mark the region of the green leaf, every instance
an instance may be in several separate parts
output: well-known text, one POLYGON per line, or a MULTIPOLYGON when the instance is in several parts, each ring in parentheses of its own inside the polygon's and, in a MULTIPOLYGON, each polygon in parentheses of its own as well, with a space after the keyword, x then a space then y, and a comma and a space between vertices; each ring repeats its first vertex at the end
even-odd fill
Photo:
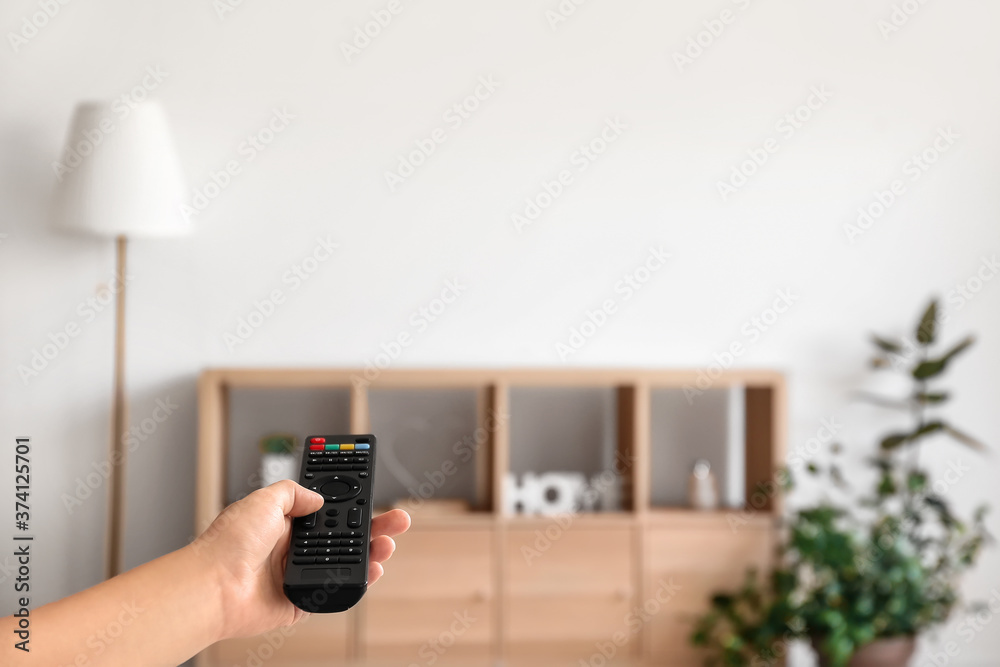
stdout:
POLYGON ((951 527, 957 524, 946 501, 942 498, 936 495, 931 494, 924 498, 924 502, 933 510, 937 513, 942 523, 947 527, 951 527))
POLYGON ((933 377, 943 372, 946 366, 946 362, 939 360, 923 361, 915 367, 912 372, 913 377, 921 380, 933 377))
POLYGON ((895 493, 897 488, 893 477, 889 474, 884 474, 881 478, 878 487, 878 493, 880 497, 883 497, 891 495, 895 493))
POLYGON ((916 331, 916 336, 917 342, 925 346, 934 342, 936 329, 937 309, 937 300, 932 300, 927 307, 921 319, 916 331))
POLYGON ((727 594, 716 594, 711 599, 711 604, 714 608, 722 610, 730 609, 734 605, 734 600, 732 596, 727 594))
POLYGON ((914 394, 914 399, 919 403, 926 405, 943 403, 951 397, 947 392, 928 393, 924 392, 914 394))
POLYGON ((985 450, 986 446, 981 442, 976 439, 953 427, 945 425, 944 428, 949 435, 956 440, 970 447, 979 451, 985 450))
POLYGON ((908 441, 909 436, 905 434, 893 434, 884 438, 881 442, 880 446, 883 451, 892 451, 908 441))
POLYGON ((936 376, 945 370, 949 362, 957 355, 969 347, 974 343, 974 338, 970 336, 959 343, 939 359, 922 361, 912 372, 913 377, 921 380, 936 376))
POLYGON ((907 486, 910 492, 917 493, 921 491, 926 487, 927 479, 926 473, 918 472, 912 472, 908 475, 907 482, 907 486))
POLYGON ((944 423, 940 421, 933 421, 925 424, 908 436, 907 440, 911 442, 928 435, 940 432, 946 429, 946 427, 944 423))
POLYGON ((902 347, 898 343, 882 338, 877 335, 873 334, 872 339, 876 346, 885 352, 889 353, 898 354, 902 351, 902 347))
POLYGON ((949 351, 941 359, 946 363, 950 361, 954 357, 972 345, 975 340, 973 336, 968 336, 949 351))

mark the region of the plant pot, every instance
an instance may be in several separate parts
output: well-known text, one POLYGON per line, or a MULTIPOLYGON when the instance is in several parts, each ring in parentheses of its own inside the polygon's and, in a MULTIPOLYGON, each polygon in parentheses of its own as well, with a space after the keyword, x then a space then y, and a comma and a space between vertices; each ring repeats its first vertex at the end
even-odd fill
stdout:
MULTIPOLYGON (((911 636, 878 639, 864 646, 854 653, 849 663, 849 667, 906 667, 916 648, 916 638, 911 636)), ((819 663, 821 667, 829 667, 829 661, 820 651, 819 647, 821 642, 814 638, 811 644, 819 657, 819 663)))

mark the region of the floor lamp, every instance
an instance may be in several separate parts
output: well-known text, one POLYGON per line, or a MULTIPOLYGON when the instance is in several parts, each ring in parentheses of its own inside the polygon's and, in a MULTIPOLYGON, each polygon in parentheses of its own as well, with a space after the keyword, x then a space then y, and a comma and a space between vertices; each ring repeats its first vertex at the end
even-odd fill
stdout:
POLYGON ((129 427, 127 394, 125 387, 126 259, 127 239, 148 236, 174 236, 190 232, 190 224, 181 213, 184 189, 180 166, 164 111, 157 102, 145 102, 131 107, 109 102, 80 104, 75 110, 62 160, 55 165, 59 180, 54 197, 53 225, 60 230, 113 239, 116 243, 116 270, 112 286, 116 296, 115 323, 114 380, 108 486, 108 518, 105 549, 105 574, 109 579, 122 571, 125 500, 126 439, 129 427))

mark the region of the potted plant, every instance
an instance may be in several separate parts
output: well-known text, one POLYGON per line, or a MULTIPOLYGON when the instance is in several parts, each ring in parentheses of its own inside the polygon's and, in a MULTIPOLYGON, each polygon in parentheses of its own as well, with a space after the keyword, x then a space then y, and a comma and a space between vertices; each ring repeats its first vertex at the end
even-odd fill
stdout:
POLYGON ((296 479, 297 469, 296 452, 296 436, 289 434, 272 434, 264 437, 259 441, 259 449, 261 453, 260 470, 260 481, 262 487, 284 479, 296 479))
MULTIPOLYGON (((849 487, 836 461, 841 449, 834 444, 829 464, 808 464, 808 473, 826 478, 839 500, 826 499, 791 512, 786 520, 775 569, 766 580, 751 572, 741 590, 713 596, 709 611, 697 621, 691 641, 710 650, 709 665, 773 665, 782 659, 791 640, 810 640, 824 667, 905 666, 914 651, 915 639, 921 632, 946 621, 958 602, 957 579, 975 563, 988 537, 984 524, 985 506, 976 510, 970 523, 960 520, 951 509, 942 486, 920 462, 920 450, 935 436, 944 435, 978 451, 983 445, 936 414, 951 395, 935 385, 954 359, 973 343, 968 337, 942 354, 932 354, 937 337, 938 307, 933 300, 922 315, 912 341, 873 337, 876 353, 872 366, 900 373, 909 379, 909 392, 900 399, 866 395, 866 399, 904 414, 908 423, 882 437, 874 454, 865 459, 874 477, 872 489, 857 494, 849 487)), ((783 470, 778 477, 786 489, 792 488, 791 474, 783 470)))

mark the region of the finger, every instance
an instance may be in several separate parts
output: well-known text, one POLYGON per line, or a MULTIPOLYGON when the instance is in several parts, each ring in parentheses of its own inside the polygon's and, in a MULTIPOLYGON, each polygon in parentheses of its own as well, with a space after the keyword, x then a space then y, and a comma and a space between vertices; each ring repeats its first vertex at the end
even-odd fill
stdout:
POLYGON ((369 564, 368 585, 370 586, 380 579, 384 572, 384 570, 381 564, 373 561, 369 564))
POLYGON ((393 537, 403 533, 411 526, 411 520, 409 514, 400 509, 393 509, 373 519, 372 524, 372 534, 374 538, 382 535, 393 537))
POLYGON ((370 550, 370 556, 371 560, 381 563, 389 559, 395 551, 395 541, 390 537, 384 535, 375 538, 371 541, 370 550))
POLYGON ((263 494, 263 499, 280 507, 282 514, 286 516, 297 517, 309 514, 318 510, 323 506, 324 500, 323 496, 303 487, 291 480, 282 480, 250 495, 263 494))

